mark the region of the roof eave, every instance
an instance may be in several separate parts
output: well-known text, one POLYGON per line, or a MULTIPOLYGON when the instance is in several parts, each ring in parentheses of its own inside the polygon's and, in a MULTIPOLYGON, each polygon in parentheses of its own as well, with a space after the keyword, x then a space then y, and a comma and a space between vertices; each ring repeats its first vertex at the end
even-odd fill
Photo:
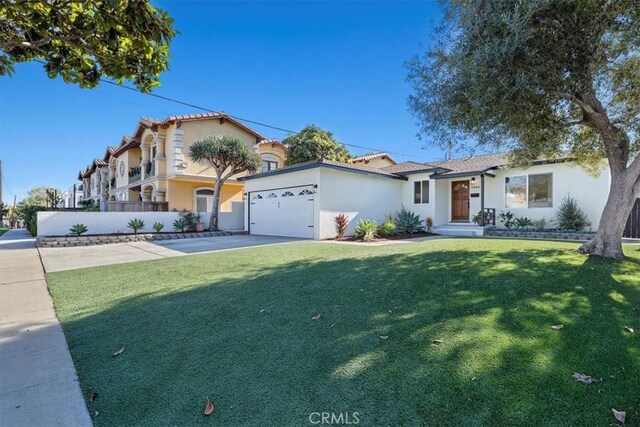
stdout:
POLYGON ((320 162, 315 162, 317 163, 308 164, 298 167, 294 167, 280 170, 276 169, 275 171, 265 173, 261 173, 238 178, 238 181, 244 181, 280 175, 288 173, 296 172, 323 167, 330 169, 363 174, 372 176, 376 176, 406 181, 409 179, 399 175, 384 173, 380 173, 373 171, 369 171, 339 166, 320 162))

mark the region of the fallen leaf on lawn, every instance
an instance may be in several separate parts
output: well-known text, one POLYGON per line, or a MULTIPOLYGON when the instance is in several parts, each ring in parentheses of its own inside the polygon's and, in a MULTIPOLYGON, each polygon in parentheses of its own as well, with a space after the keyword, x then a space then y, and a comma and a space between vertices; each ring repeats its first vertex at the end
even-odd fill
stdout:
POLYGON ((624 328, 625 330, 626 331, 633 334, 635 332, 633 328, 627 326, 627 327, 624 328))
POLYGON ((550 327, 555 330, 559 330, 563 328, 565 326, 561 324, 557 325, 554 325, 550 327))
POLYGON ((435 339, 433 342, 433 344, 440 344, 444 343, 444 340, 442 339, 435 339))
POLYGON ((123 352, 124 354, 125 348, 123 347, 121 348, 114 353, 113 352, 113 357, 115 357, 121 355, 123 352))
POLYGON ((214 405, 212 401, 207 397, 207 401, 204 408, 204 415, 207 416, 211 415, 214 411, 214 405))
POLYGON ((613 414, 617 421, 618 421, 624 424, 626 419, 626 412, 624 411, 618 411, 614 409, 612 409, 613 414))
POLYGON ((91 388, 89 390, 89 402, 92 403, 98 398, 98 393, 93 390, 95 389, 91 388))
POLYGON ((571 376, 576 380, 585 384, 591 384, 600 381, 590 376, 580 373, 575 373, 571 376))
POLYGON ((382 340, 386 340, 390 337, 387 335, 382 335, 384 336, 380 336, 378 337, 382 340))
POLYGON ((317 321, 318 320, 320 320, 321 316, 322 318, 321 314, 318 314, 314 316, 310 319, 317 321))
POLYGON ((91 416, 92 419, 94 419, 98 416, 99 412, 97 411, 95 411, 91 416))

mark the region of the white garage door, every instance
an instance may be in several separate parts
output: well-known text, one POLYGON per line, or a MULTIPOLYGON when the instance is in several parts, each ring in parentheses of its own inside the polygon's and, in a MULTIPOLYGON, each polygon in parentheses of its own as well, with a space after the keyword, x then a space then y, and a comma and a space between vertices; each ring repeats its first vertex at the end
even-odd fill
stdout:
POLYGON ((250 234, 310 238, 314 238, 314 186, 284 188, 250 193, 250 214, 250 234))

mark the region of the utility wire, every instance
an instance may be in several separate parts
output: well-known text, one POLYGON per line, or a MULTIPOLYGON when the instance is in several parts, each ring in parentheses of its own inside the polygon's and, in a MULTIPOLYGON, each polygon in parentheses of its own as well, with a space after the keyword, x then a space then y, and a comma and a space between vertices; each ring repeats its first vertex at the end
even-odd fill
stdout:
MULTIPOLYGON (((183 101, 173 98, 149 92, 142 92, 137 88, 115 82, 100 77, 100 82, 138 93, 143 95, 147 95, 159 99, 207 112, 219 112, 219 110, 214 110, 191 103, 183 101)), ((230 117, 243 122, 271 129, 288 133, 295 135, 299 134, 299 131, 295 131, 261 122, 225 113, 230 117)), ((401 156, 417 158, 421 156, 382 149, 369 147, 346 143, 340 143, 346 146, 367 150, 371 150, 380 152, 384 152, 401 156)), ((33 61, 43 64, 46 62, 36 59, 33 61)))

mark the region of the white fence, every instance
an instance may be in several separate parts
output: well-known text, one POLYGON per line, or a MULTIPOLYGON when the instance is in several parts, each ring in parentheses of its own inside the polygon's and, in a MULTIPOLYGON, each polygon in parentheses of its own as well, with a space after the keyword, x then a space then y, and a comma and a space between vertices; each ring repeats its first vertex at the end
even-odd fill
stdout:
MULTIPOLYGON (((179 212, 57 212, 37 212, 38 236, 62 236, 70 234, 69 228, 76 223, 84 224, 88 229, 87 234, 99 234, 130 233, 134 232, 127 225, 129 221, 135 218, 143 220, 145 227, 137 232, 153 232, 153 223, 158 222, 164 224, 163 232, 174 232, 173 223, 179 216, 179 212)), ((243 230, 243 211, 237 208, 235 212, 223 212, 219 214, 219 229, 224 230, 243 230)), ((205 230, 208 226, 211 213, 201 212, 201 221, 205 223, 205 230)))

